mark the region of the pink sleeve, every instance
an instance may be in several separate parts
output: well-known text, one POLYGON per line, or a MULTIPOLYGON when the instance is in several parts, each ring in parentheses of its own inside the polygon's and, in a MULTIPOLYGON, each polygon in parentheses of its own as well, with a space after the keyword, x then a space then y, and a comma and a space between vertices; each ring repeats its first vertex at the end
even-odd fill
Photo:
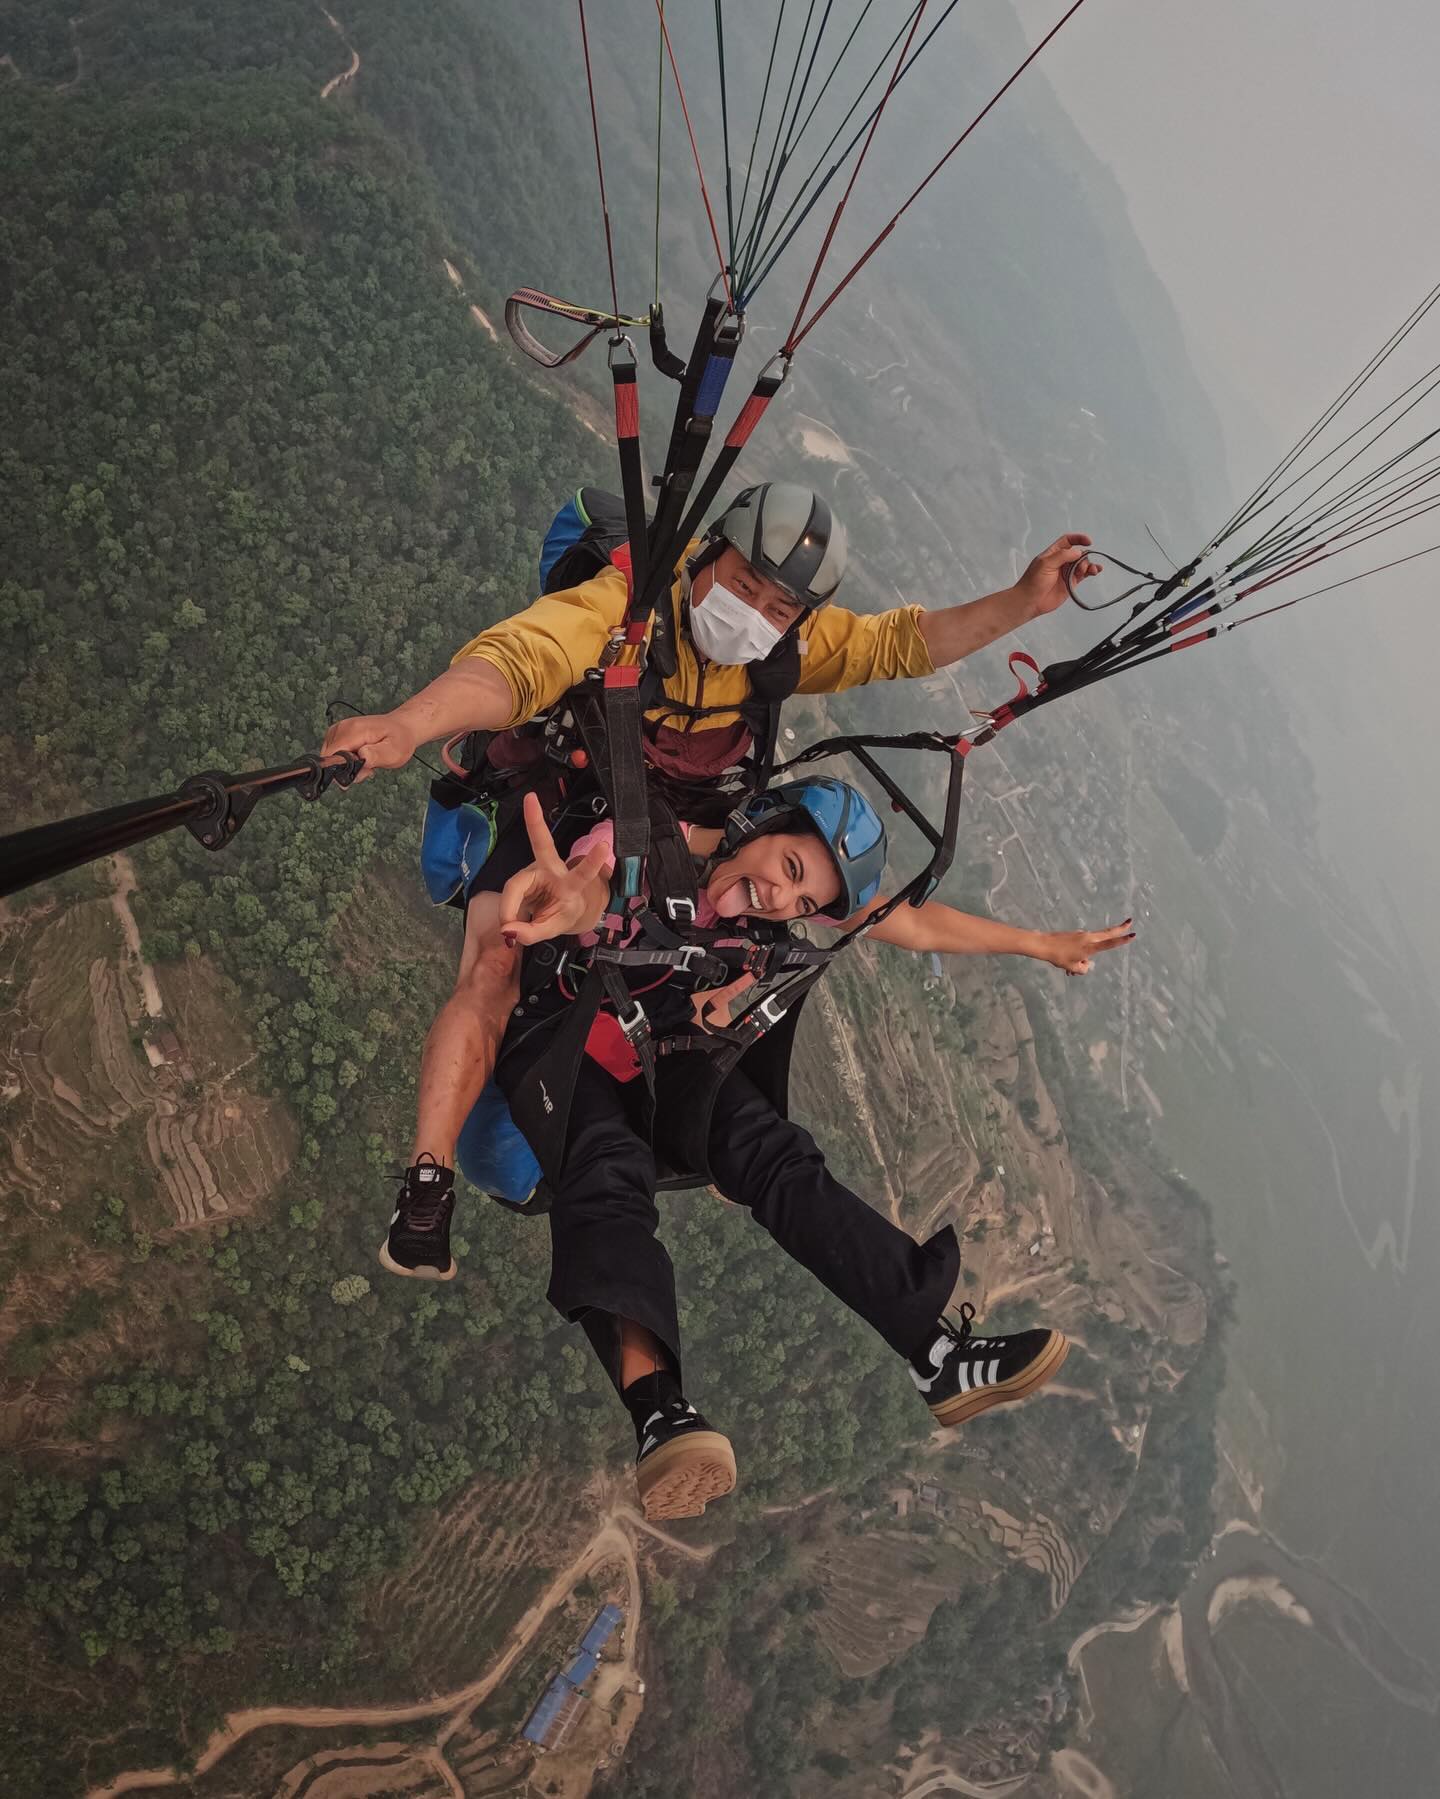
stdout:
POLYGON ((602 843, 607 850, 607 864, 612 869, 614 865, 613 848, 614 822, 607 819, 599 822, 572 845, 567 854, 567 861, 572 863, 584 857, 590 849, 602 843))

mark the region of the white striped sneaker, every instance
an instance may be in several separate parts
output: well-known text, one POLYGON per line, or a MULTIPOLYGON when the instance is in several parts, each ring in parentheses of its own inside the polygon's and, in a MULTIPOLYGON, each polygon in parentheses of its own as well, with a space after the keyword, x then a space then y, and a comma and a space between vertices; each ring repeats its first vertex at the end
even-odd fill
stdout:
POLYGON ((912 1379, 941 1426, 959 1425, 995 1406, 1023 1399, 1057 1373, 1068 1352, 1068 1341, 1058 1330, 1036 1329, 1005 1336, 976 1337, 970 1328, 976 1311, 968 1302, 961 1305, 959 1326, 943 1317, 938 1321, 935 1337, 908 1362, 912 1379))

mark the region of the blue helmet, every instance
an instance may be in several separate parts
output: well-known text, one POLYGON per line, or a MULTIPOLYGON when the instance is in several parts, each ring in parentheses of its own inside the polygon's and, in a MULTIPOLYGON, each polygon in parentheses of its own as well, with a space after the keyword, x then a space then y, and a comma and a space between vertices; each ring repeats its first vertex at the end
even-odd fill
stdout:
POLYGON ((879 890, 886 863, 888 847, 885 826, 871 804, 857 788, 832 776, 812 776, 785 782, 751 798, 742 809, 751 834, 785 828, 796 813, 801 814, 803 823, 822 839, 832 855, 842 882, 842 893, 836 902, 817 916, 845 919, 871 900, 879 890))

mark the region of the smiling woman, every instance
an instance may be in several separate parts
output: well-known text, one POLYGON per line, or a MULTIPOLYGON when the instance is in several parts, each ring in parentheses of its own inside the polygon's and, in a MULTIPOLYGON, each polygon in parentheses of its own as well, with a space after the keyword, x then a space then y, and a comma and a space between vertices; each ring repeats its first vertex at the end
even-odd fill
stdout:
MULTIPOLYGON (((706 897, 719 918, 743 915, 792 919, 814 915, 834 905, 842 897, 839 870, 810 832, 789 829, 753 838, 717 869, 706 889, 706 897)), ((691 835, 692 848, 703 849, 706 835, 719 838, 720 833, 696 832, 691 835)))

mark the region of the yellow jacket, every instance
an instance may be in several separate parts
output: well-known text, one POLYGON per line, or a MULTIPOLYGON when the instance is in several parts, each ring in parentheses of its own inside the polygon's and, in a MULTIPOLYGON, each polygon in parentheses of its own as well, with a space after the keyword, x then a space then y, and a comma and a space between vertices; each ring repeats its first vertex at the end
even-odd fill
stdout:
MULTIPOLYGON (((612 629, 620 624, 628 601, 625 575, 613 566, 570 588, 543 595, 520 612, 483 631, 456 653, 451 665, 473 655, 489 662, 504 676, 516 702, 509 726, 519 725, 547 709, 597 664, 612 629)), ((802 694, 834 693, 876 681, 925 676, 935 673, 918 621, 922 608, 912 605, 864 616, 832 604, 806 614, 798 627, 801 675, 795 691, 802 694)), ((677 578, 669 595, 675 618, 676 674, 665 681, 666 697, 686 706, 738 707, 752 692, 746 667, 701 662, 680 625, 681 583, 677 578)), ((722 711, 686 721, 685 734, 721 729, 732 739, 741 723, 739 712, 722 711)), ((664 706, 649 710, 646 718, 666 736, 664 706)))

